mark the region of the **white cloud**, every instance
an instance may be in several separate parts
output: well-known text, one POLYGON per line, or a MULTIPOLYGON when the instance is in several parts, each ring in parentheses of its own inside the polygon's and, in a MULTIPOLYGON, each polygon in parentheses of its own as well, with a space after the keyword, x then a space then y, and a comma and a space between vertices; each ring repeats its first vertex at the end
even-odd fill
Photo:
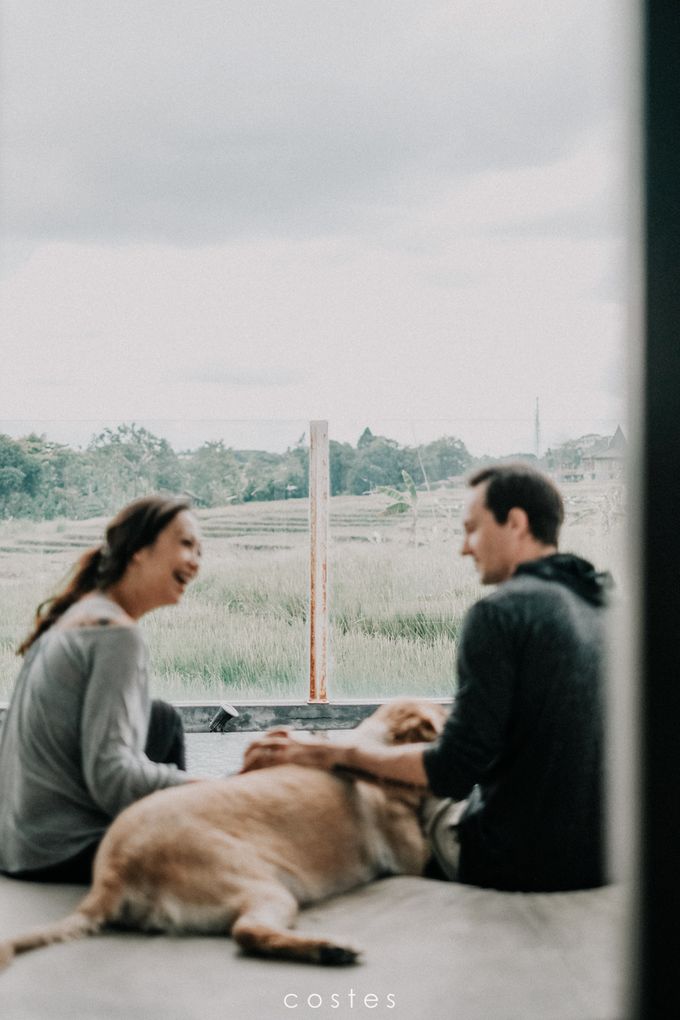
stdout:
POLYGON ((359 229, 421 179, 436 188, 491 168, 506 169, 560 158, 584 127, 608 121, 616 107, 615 49, 605 31, 612 1, 508 0, 504 3, 391 0, 311 0, 214 2, 71 0, 57 6, 45 0, 4 0, 3 177, 5 231, 17 237, 194 244, 247 236, 309 236, 335 230, 359 229))
POLYGON ((504 452, 530 444, 534 399, 540 395, 547 432, 605 431, 624 411, 616 379, 622 344, 622 91, 611 0, 565 5, 557 0, 458 1, 352 0, 216 3, 70 0, 56 7, 45 0, 3 0, 2 192, 7 266, 0 290, 5 352, 1 390, 3 415, 12 419, 296 419, 328 417, 352 439, 369 420, 417 418, 430 435, 453 430, 475 447, 504 452))
POLYGON ((600 391, 618 341, 618 309, 583 296, 611 254, 603 242, 532 239, 524 242, 471 238, 438 260, 434 281, 431 259, 339 241, 292 243, 275 247, 255 244, 183 251, 159 248, 115 251, 67 246, 45 248, 5 286, 4 317, 10 344, 5 413, 8 417, 60 416, 66 407, 78 407, 82 417, 227 417, 367 419, 371 416, 428 418, 530 416, 534 397, 543 393, 546 406, 565 394, 553 413, 572 419, 620 413, 620 404, 600 391), (456 286, 458 263, 467 271, 464 286, 456 286))

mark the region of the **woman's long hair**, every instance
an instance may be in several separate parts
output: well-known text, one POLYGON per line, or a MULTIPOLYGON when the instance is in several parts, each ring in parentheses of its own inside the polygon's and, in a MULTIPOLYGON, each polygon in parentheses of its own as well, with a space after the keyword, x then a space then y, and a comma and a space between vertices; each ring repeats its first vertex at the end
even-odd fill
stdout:
POLYGON ((160 533, 179 512, 190 509, 190 503, 184 499, 151 496, 138 499, 127 505, 112 519, 107 528, 105 541, 100 545, 86 551, 76 563, 63 590, 39 604, 36 612, 33 629, 16 651, 22 656, 38 638, 53 625, 67 609, 85 595, 96 590, 104 591, 121 579, 134 554, 142 548, 152 545, 160 533))

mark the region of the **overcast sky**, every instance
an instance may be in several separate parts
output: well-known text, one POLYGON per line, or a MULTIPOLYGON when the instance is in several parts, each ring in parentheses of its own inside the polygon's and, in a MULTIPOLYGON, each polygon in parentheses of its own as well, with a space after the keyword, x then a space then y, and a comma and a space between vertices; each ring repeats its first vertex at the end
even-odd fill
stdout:
POLYGON ((540 397, 543 445, 590 431, 609 433, 626 417, 623 396, 626 61, 621 4, 608 0, 62 0, 2 0, 0 96, 3 369, 0 378, 0 429, 19 435, 28 421, 53 437, 82 443, 101 420, 148 422, 182 448, 219 435, 239 446, 295 442, 308 418, 328 418, 332 437, 354 441, 365 424, 407 443, 448 432, 461 436, 474 454, 533 450, 533 404, 540 397), (270 421, 266 427, 223 424, 237 419, 270 421))

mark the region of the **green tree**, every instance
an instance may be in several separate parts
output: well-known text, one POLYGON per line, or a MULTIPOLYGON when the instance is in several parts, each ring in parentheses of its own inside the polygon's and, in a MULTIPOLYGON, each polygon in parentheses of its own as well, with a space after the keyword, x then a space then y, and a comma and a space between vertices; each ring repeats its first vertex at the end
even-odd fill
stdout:
POLYGON ((420 447, 419 451, 423 469, 427 476, 424 480, 432 482, 458 476, 466 472, 472 464, 472 458, 463 441, 452 436, 444 436, 420 447))
POLYGON ((45 435, 32 434, 19 440, 21 447, 38 469, 39 473, 33 499, 33 515, 40 518, 69 517, 77 518, 83 516, 84 497, 87 491, 86 474, 83 469, 85 459, 82 454, 65 445, 48 440, 45 435))
POLYGON ((389 485, 394 486, 400 484, 402 479, 401 474, 404 464, 404 454, 395 441, 384 437, 376 436, 358 448, 356 457, 347 475, 347 482, 350 493, 359 494, 371 491, 381 486, 389 485))
POLYGON ((299 498, 307 496, 309 491, 309 450, 304 444, 304 435, 293 448, 288 448, 274 474, 274 483, 275 499, 299 498))
POLYGON ((282 460, 282 455, 263 451, 235 451, 235 456, 241 468, 244 481, 243 494, 243 502, 272 500, 280 497, 276 496, 276 486, 274 480, 274 475, 282 460))
POLYGON ((336 495, 349 491, 349 474, 356 459, 356 450, 348 443, 341 443, 334 440, 329 440, 329 463, 330 489, 331 495, 336 495))
POLYGON ((34 498, 39 488, 40 480, 40 465, 38 460, 25 450, 20 440, 14 440, 6 435, 0 435, 0 513, 4 516, 30 516, 34 510, 34 498))
POLYGON ((200 505, 213 507, 240 501, 243 495, 244 483, 240 466, 232 449, 224 446, 223 440, 207 441, 195 451, 185 455, 184 470, 189 493, 200 505))
POLYGON ((167 440, 157 437, 146 429, 133 423, 120 425, 115 429, 107 429, 93 438, 88 447, 89 464, 92 487, 91 497, 94 504, 100 507, 99 512, 109 513, 125 502, 150 492, 178 492, 184 490, 184 479, 181 462, 167 440))

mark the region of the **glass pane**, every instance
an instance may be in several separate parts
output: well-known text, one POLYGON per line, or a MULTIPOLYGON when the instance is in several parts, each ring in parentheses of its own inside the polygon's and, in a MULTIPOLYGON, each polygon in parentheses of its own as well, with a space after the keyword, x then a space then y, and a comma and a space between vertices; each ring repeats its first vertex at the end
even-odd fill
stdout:
POLYGON ((466 493, 465 474, 501 456, 525 460, 552 475, 564 495, 566 516, 560 548, 578 553, 622 579, 622 543, 625 508, 623 474, 626 441, 616 422, 600 423, 610 434, 587 433, 566 441, 562 440, 580 427, 592 428, 592 422, 547 422, 542 445, 540 424, 528 414, 524 422, 469 419, 427 421, 383 420, 368 426, 353 422, 331 422, 331 633, 332 669, 329 689, 335 697, 382 697, 403 694, 450 696, 454 691, 456 643, 463 616, 471 604, 485 594, 470 560, 460 556, 462 537, 461 514, 466 493))
MULTIPOLYGON (((56 590, 80 553, 100 541, 108 518, 129 499, 161 488, 191 494, 206 542, 201 574, 188 590, 182 606, 150 614, 141 621, 151 647, 154 693, 175 699, 306 698, 308 687, 309 506, 307 496, 308 448, 306 422, 153 422, 133 425, 94 423, 2 423, 3 474, 0 492, 0 697, 7 697, 18 668, 14 650, 27 631, 38 604, 56 590)), ((405 422, 396 418, 361 427, 353 422, 330 423, 330 697, 382 697, 405 693, 448 696, 453 691, 457 634, 466 609, 483 594, 472 564, 459 555, 466 471, 484 462, 469 421, 405 422)), ((589 434, 526 455, 532 439, 529 419, 517 453, 552 473, 564 493, 567 512, 562 544, 623 579, 621 539, 625 508, 622 470, 626 438, 589 434)), ((507 450, 508 431, 498 429, 495 450, 507 450)), ((567 425, 560 422, 553 435, 563 436, 567 425)))
POLYGON ((128 500, 157 490, 191 495, 204 535, 204 559, 199 577, 188 589, 182 604, 149 614, 140 621, 150 643, 153 694, 173 699, 305 697, 307 688, 307 562, 308 558, 307 443, 305 422, 152 422, 125 425, 99 422, 59 423, 1 422, 0 435, 4 473, 0 481, 0 699, 8 697, 19 665, 13 651, 27 632, 38 604, 55 591, 81 553, 101 541, 107 521, 128 500))

